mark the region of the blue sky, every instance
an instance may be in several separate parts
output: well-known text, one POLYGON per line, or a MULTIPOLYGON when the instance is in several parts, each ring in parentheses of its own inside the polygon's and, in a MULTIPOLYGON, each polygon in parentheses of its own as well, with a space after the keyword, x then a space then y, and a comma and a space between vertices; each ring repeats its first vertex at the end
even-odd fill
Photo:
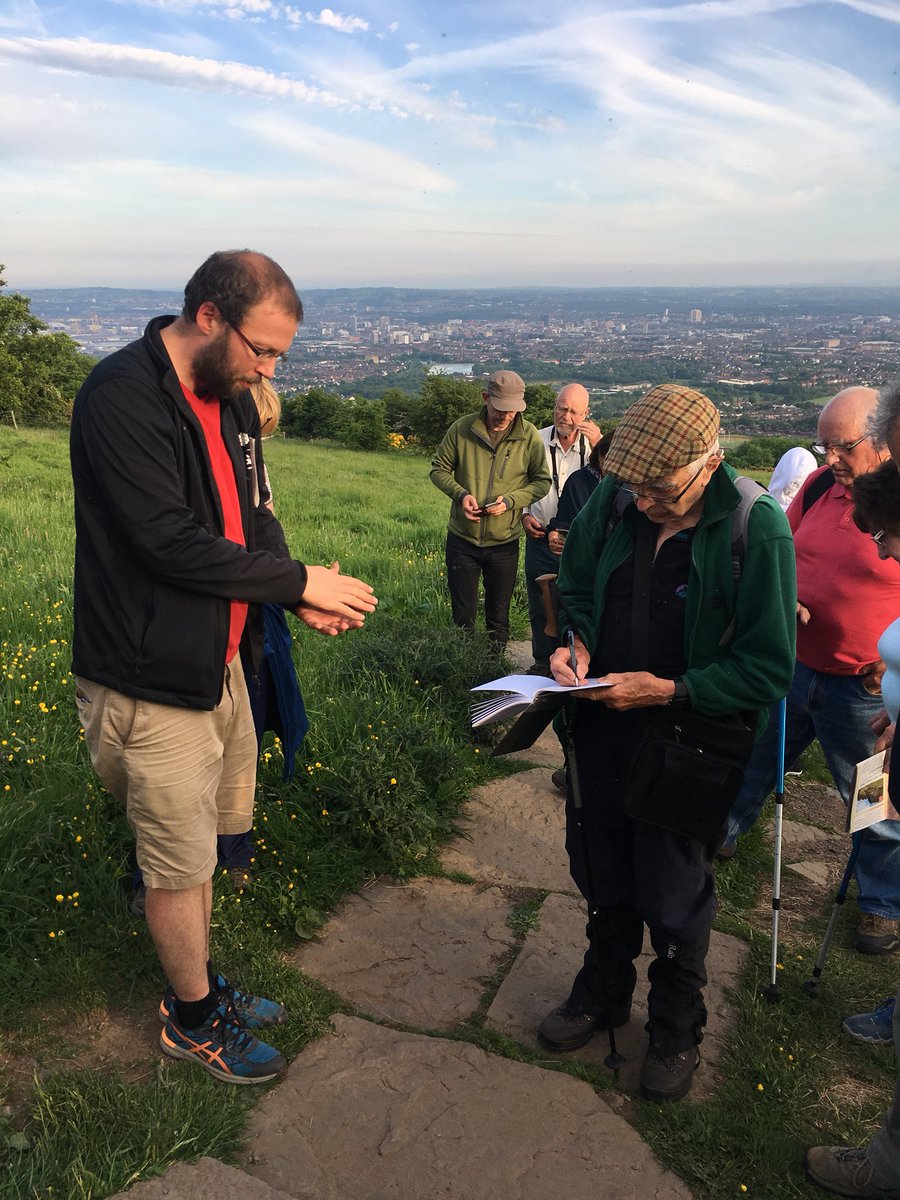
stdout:
POLYGON ((179 286, 211 249, 247 245, 273 254, 305 287, 805 283, 900 283, 900 0, 596 0, 516 1, 355 0, 335 9, 264 0, 0 0, 0 259, 13 286, 179 286))

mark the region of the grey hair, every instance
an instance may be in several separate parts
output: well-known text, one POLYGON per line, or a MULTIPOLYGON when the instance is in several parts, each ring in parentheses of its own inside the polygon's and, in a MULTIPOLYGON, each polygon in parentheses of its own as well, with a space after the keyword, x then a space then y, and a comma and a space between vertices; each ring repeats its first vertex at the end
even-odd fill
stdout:
POLYGON ((880 448, 886 446, 897 421, 900 420, 900 379, 884 389, 880 392, 875 406, 869 415, 867 423, 867 432, 873 443, 880 448))

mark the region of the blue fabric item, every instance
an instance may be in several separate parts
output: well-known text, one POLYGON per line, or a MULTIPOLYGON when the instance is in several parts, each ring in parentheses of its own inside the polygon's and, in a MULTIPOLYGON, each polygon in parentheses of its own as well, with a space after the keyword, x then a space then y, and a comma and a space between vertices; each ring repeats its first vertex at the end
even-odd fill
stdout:
POLYGON ((262 607, 265 634, 264 661, 270 676, 275 702, 275 713, 271 713, 271 723, 265 728, 273 728, 281 739, 284 755, 284 779, 293 778, 296 754, 309 727, 309 723, 292 656, 293 639, 282 606, 266 602, 262 607))

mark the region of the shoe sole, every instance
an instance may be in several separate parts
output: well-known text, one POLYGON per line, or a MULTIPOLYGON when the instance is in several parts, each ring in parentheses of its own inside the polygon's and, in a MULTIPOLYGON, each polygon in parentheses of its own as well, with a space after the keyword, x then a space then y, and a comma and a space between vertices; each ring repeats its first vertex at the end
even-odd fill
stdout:
POLYGON ((873 955, 883 955, 895 953, 900 947, 900 940, 895 939, 888 944, 877 945, 870 942, 865 942, 858 940, 855 943, 855 948, 858 953, 873 955))
POLYGON ((699 1066, 701 1060, 699 1054, 692 1069, 692 1073, 686 1079, 684 1083, 678 1090, 664 1093, 655 1091, 646 1087, 641 1082, 640 1091, 643 1098, 657 1102, 674 1101, 680 1100, 690 1091, 693 1081, 693 1074, 699 1066))
POLYGON ((247 1076, 240 1076, 217 1067, 213 1064, 200 1058, 196 1052, 167 1041, 162 1030, 159 1041, 160 1046, 164 1053, 170 1057, 177 1058, 192 1062, 201 1067, 219 1081, 232 1084, 247 1085, 265 1083, 277 1077, 284 1069, 286 1065, 283 1059, 281 1065, 269 1073, 263 1075, 247 1076))
POLYGON ((845 1034, 853 1040, 859 1043, 872 1046, 885 1046, 893 1044, 893 1036, 883 1037, 875 1035, 866 1035, 848 1028, 846 1024, 842 1023, 842 1029, 845 1034))

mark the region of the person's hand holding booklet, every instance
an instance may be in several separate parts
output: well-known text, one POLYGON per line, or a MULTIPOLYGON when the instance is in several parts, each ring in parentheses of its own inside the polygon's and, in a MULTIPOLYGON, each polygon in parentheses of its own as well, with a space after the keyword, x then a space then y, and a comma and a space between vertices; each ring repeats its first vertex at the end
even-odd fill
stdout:
POLYGON ((550 678, 531 675, 517 675, 513 674, 471 688, 472 693, 490 693, 483 698, 473 699, 471 711, 471 724, 473 728, 486 724, 516 717, 531 706, 558 706, 571 694, 592 688, 611 686, 596 678, 585 679, 577 685, 563 685, 550 678))

